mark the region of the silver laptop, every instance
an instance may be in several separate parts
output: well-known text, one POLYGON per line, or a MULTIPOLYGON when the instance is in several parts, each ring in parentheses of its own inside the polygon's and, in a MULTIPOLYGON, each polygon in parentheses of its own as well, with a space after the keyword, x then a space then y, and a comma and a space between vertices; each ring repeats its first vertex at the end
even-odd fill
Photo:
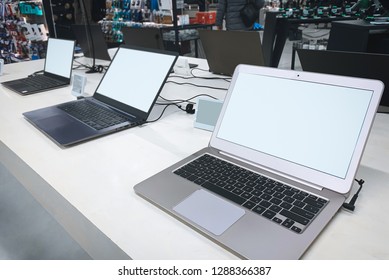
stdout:
POLYGON ((242 258, 253 259, 299 259, 340 208, 350 192, 383 90, 383 85, 380 81, 244 65, 239 65, 235 71, 216 126, 209 142, 209 146, 138 184, 134 188, 136 193, 184 222, 242 258))
POLYGON ((70 85, 72 71, 75 42, 71 40, 67 40, 54 38, 49 38, 47 44, 47 49, 44 67, 43 74, 32 74, 27 77, 19 79, 8 81, 2 83, 3 86, 16 92, 22 95, 27 95, 39 92, 51 90, 56 88, 63 87, 70 85))
POLYGON ((156 50, 139 48, 122 45, 117 51, 110 65, 92 97, 88 97, 23 113, 25 118, 60 146, 70 146, 105 135, 145 123, 160 92, 178 56, 178 53, 156 50), (153 61, 153 68, 149 65, 146 61, 153 61))
POLYGON ((215 74, 220 74, 230 76, 232 76, 236 66, 239 64, 245 64, 261 66, 265 65, 260 37, 260 33, 255 31, 223 31, 203 29, 198 30, 200 38, 209 67, 209 71, 215 74))

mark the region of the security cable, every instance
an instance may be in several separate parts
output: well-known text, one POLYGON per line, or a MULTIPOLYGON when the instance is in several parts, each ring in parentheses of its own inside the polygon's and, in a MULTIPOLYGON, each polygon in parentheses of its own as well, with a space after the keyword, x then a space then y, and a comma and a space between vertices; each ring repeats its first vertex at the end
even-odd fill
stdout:
POLYGON ((213 86, 199 85, 195 84, 186 82, 181 83, 173 81, 166 81, 166 83, 173 83, 179 85, 189 85, 197 87, 213 89, 218 90, 228 90, 228 88, 212 87, 213 86))
POLYGON ((358 180, 356 179, 354 180, 358 183, 359 187, 356 193, 354 194, 349 203, 343 203, 342 207, 352 212, 353 211, 355 210, 355 204, 359 194, 362 188, 365 181, 362 179, 358 180))
POLYGON ((181 110, 186 112, 190 114, 194 114, 195 113, 195 109, 193 109, 193 107, 196 103, 190 100, 196 99, 195 98, 203 96, 218 100, 218 99, 210 95, 206 94, 199 94, 187 99, 180 99, 170 100, 161 96, 159 96, 159 98, 166 102, 156 102, 155 105, 158 105, 165 106, 162 111, 160 115, 156 119, 148 121, 146 121, 146 123, 150 123, 155 122, 161 119, 164 114, 166 110, 169 106, 175 106, 181 110), (187 103, 187 104, 184 110, 181 104, 183 103, 187 103))

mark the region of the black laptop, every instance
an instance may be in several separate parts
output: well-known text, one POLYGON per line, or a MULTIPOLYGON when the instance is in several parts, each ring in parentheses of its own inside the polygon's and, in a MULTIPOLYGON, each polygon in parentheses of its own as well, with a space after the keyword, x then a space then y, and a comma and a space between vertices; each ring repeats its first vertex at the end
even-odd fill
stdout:
POLYGON ((265 65, 260 37, 260 33, 255 31, 223 31, 204 29, 199 29, 198 31, 208 64, 211 73, 232 76, 236 66, 239 64, 246 64, 250 65, 263 66, 265 65))
POLYGON ((69 146, 111 133, 145 123, 158 96, 178 56, 176 53, 164 51, 138 48, 122 45, 116 53, 108 69, 104 75, 93 96, 79 100, 64 103, 24 113, 25 118, 60 146, 69 146), (153 61, 153 67, 150 67, 149 61, 153 61))
POLYGON ((76 40, 80 47, 85 57, 98 59, 110 61, 111 58, 108 52, 108 48, 100 25, 96 24, 92 24, 88 26, 80 24, 73 24, 71 28, 76 40))
MULTIPOLYGON (((380 102, 380 106, 389 107, 389 77, 388 72, 389 58, 388 54, 367 53, 324 50, 297 49, 298 56, 303 70, 313 72, 339 75, 364 78, 375 79, 381 80, 386 85, 380 102)), ((387 108, 380 107, 379 112, 383 111, 388 112, 387 108)))
POLYGON ((126 27, 122 27, 123 38, 126 45, 130 45, 148 48, 158 49, 162 50, 165 49, 163 40, 161 32, 159 28, 144 28, 126 27))
POLYGON ((70 85, 72 71, 75 42, 72 40, 68 40, 53 38, 49 38, 47 44, 47 49, 43 73, 41 74, 32 74, 27 77, 10 81, 2 82, 3 86, 16 92, 23 95, 26 95, 49 90, 70 85))

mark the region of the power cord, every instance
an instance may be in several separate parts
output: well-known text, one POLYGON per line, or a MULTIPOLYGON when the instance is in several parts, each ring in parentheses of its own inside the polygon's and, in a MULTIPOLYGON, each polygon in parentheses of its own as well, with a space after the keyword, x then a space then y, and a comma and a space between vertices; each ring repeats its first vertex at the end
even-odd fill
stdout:
POLYGON ((162 118, 163 115, 168 107, 172 105, 189 114, 194 114, 195 112, 194 106, 196 103, 192 101, 190 101, 194 99, 201 96, 206 96, 217 100, 217 98, 207 94, 199 94, 185 100, 183 99, 170 100, 160 96, 158 97, 161 99, 166 102, 160 103, 162 102, 156 102, 155 105, 163 105, 165 106, 162 111, 161 113, 156 119, 148 121, 145 123, 150 123, 155 122, 162 118), (184 109, 182 105, 181 104, 183 103, 187 103, 184 109))
POLYGON ((354 194, 350 201, 351 202, 346 203, 346 202, 342 204, 343 208, 344 208, 352 212, 355 210, 355 204, 359 194, 362 188, 365 181, 362 179, 358 180, 356 179, 354 180, 358 183, 359 187, 358 191, 354 194))
POLYGON ((91 66, 84 64, 80 62, 75 59, 74 58, 74 62, 78 63, 78 66, 73 67, 73 69, 80 69, 80 67, 84 67, 87 72, 85 73, 103 73, 105 69, 106 71, 108 67, 108 66, 99 65, 91 66))
POLYGON ((166 83, 173 83, 179 85, 189 85, 197 87, 213 89, 217 90, 221 90, 225 91, 229 89, 227 88, 213 87, 211 86, 199 85, 191 83, 186 83, 188 82, 181 83, 173 81, 166 81, 166 83))

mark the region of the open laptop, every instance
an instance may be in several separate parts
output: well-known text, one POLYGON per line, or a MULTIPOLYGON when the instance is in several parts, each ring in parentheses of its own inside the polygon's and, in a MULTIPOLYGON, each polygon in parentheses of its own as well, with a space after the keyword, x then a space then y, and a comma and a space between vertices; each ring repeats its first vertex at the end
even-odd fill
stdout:
POLYGON ((165 49, 163 40, 161 32, 159 28, 143 28, 127 27, 123 27, 121 31, 122 31, 124 41, 126 45, 130 45, 148 48, 158 49, 162 50, 165 49))
POLYGON ((116 53, 108 69, 99 84, 93 96, 24 113, 24 117, 44 133, 61 146, 68 146, 131 127, 145 123, 156 100, 178 56, 176 53, 131 47, 122 45, 116 53), (153 61, 153 68, 149 65, 148 61, 153 61))
MULTIPOLYGON (((141 47, 148 48, 164 50, 165 46, 161 32, 159 28, 154 28, 150 27, 150 28, 123 27, 122 29, 123 37, 125 44, 128 45, 141 47)), ((198 64, 188 63, 189 68, 193 68, 198 66, 198 64)))
POLYGON ((107 45, 100 25, 96 24, 92 24, 88 26, 81 24, 73 24, 71 27, 72 32, 73 32, 77 42, 80 46, 84 56, 89 58, 93 58, 93 50, 94 52, 94 58, 104 60, 110 61, 111 59, 110 54, 109 56, 107 45), (88 28, 90 28, 90 33, 88 29, 88 28))
POLYGON ((71 40, 58 39, 54 38, 49 38, 47 44, 47 49, 44 67, 43 74, 32 74, 27 77, 10 81, 2 82, 3 86, 16 92, 22 95, 26 95, 49 90, 70 85, 72 71, 75 42, 71 40))
POLYGON ((306 71, 331 74, 357 77, 381 80, 386 86, 380 104, 380 105, 388 108, 379 108, 379 111, 389 112, 389 77, 387 70, 389 63, 389 55, 387 54, 367 53, 323 50, 322 50, 297 49, 298 56, 303 70, 306 71))
POLYGON ((255 66, 239 65, 235 71, 219 117, 208 146, 135 186, 136 193, 176 217, 242 258, 253 259, 298 259, 316 238, 342 205, 349 193, 373 122, 384 85, 379 81, 255 66))
POLYGON ((110 61, 111 57, 108 52, 108 49, 101 26, 98 24, 92 24, 88 26, 84 24, 72 24, 72 32, 73 32, 77 42, 79 44, 82 51, 85 57, 93 58, 93 48, 95 53, 95 59, 107 60, 110 61), (88 28, 90 28, 90 33, 88 29, 88 28))
POLYGON ((200 38, 209 67, 211 73, 232 76, 236 66, 239 64, 245 64, 261 66, 265 65, 262 49, 261 41, 259 32, 251 31, 221 31, 205 29, 200 29, 198 30, 200 38))

